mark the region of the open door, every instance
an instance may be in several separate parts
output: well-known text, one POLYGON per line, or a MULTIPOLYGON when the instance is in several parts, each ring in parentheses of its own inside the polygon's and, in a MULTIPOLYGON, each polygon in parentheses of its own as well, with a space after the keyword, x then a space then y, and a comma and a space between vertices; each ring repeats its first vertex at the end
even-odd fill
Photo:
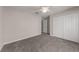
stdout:
POLYGON ((42 25, 41 23, 42 27, 42 33, 50 34, 50 24, 49 26, 50 22, 50 17, 48 16, 46 17, 42 17, 42 25))

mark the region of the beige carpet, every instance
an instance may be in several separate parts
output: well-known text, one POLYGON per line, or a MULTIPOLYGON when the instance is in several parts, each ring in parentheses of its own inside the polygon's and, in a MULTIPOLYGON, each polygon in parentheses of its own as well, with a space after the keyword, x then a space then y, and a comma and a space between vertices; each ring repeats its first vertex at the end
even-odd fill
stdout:
POLYGON ((79 50, 79 43, 77 43, 70 41, 62 39, 56 37, 52 37, 46 34, 44 34, 34 37, 26 39, 19 41, 9 44, 5 45, 4 46, 1 51, 4 52, 78 52, 79 50))

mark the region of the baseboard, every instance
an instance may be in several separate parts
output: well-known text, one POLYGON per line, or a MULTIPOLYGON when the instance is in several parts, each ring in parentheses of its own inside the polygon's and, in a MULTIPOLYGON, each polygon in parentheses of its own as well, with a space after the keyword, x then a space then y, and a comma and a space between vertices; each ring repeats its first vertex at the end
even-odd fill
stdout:
POLYGON ((78 42, 74 40, 70 40, 66 38, 58 37, 60 36, 50 35, 51 36, 52 36, 65 40, 77 43, 79 43, 79 42, 78 42))
MULTIPOLYGON (((39 34, 37 34, 26 37, 23 37, 23 38, 12 41, 6 42, 3 43, 3 46, 7 44, 8 44, 18 41, 30 38, 36 36, 41 35, 41 33, 39 34)), ((1 46, 1 48, 2 48, 2 47, 1 46)))

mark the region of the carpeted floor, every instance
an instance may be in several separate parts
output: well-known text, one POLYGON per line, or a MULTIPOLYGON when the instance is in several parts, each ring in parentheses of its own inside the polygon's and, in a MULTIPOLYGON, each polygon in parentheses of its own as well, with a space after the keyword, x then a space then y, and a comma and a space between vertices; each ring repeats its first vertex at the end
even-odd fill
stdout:
POLYGON ((52 37, 46 34, 44 34, 34 37, 26 39, 19 41, 9 44, 5 45, 4 46, 1 51, 4 52, 78 52, 79 50, 79 43, 77 43, 70 41, 62 39, 56 37, 52 37))

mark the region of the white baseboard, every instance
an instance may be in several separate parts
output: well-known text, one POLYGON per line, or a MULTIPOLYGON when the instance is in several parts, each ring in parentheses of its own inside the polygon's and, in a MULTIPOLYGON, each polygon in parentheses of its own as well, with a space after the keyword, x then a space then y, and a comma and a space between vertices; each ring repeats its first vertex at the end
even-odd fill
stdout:
MULTIPOLYGON (((3 46, 7 44, 9 44, 17 41, 26 39, 36 36, 41 35, 41 33, 39 34, 37 34, 26 37, 21 38, 16 40, 5 42, 4 41, 3 46)), ((2 48, 2 47, 1 46, 1 48, 2 48)))
POLYGON ((54 36, 62 39, 72 41, 78 43, 79 43, 79 41, 74 40, 70 40, 70 39, 58 36, 54 35, 50 35, 50 36, 54 36))
POLYGON ((15 40, 11 41, 3 42, 4 43, 0 45, 0 50, 1 52, 2 47, 7 44, 15 42, 21 40, 25 39, 36 36, 40 35, 42 33, 38 34, 37 34, 25 37, 15 40))

